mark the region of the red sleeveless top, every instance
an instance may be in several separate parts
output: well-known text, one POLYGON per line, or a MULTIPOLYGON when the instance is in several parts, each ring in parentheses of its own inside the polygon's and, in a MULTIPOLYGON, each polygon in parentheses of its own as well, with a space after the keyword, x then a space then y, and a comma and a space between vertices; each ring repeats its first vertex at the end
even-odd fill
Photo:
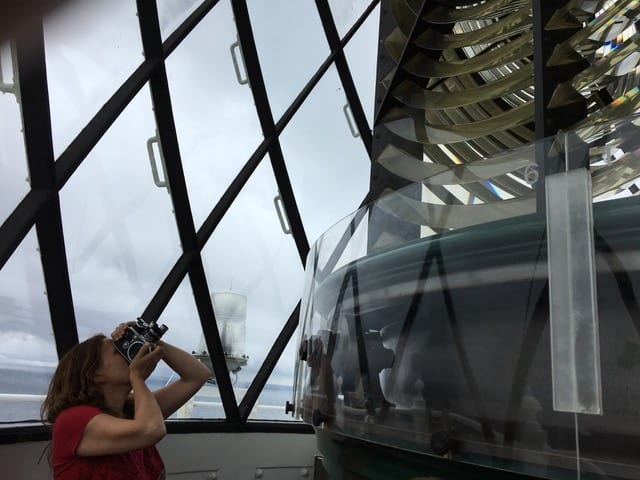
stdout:
POLYGON ((160 480, 165 479, 165 470, 163 462, 155 446, 122 454, 98 456, 78 456, 75 452, 84 432, 87 423, 95 416, 104 412, 96 407, 83 405, 68 408, 59 414, 53 426, 52 443, 52 460, 54 480, 90 480, 97 479, 120 480, 160 480))

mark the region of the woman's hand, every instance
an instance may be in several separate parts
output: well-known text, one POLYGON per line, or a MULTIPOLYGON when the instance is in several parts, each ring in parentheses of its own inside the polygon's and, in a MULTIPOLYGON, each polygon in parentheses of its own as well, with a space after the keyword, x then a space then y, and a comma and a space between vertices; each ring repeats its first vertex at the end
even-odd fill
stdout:
POLYGON ((128 327, 135 325, 138 322, 132 321, 124 323, 120 323, 111 334, 111 338, 114 340, 119 340, 124 334, 128 327))
POLYGON ((153 371, 162 357, 165 349, 161 346, 155 346, 147 341, 140 349, 129 365, 130 378, 132 375, 145 381, 153 371))

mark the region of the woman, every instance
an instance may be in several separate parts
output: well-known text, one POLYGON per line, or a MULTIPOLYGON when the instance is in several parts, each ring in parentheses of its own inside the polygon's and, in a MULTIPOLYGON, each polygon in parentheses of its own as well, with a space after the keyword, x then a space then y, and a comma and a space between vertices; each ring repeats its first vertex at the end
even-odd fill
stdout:
POLYGON ((165 478, 164 465, 155 445, 166 435, 165 420, 195 394, 211 375, 208 368, 188 353, 160 340, 156 346, 147 343, 129 364, 116 350, 113 341, 121 338, 129 324, 120 324, 109 338, 98 334, 75 346, 62 357, 52 378, 41 412, 44 422, 53 423, 52 446, 52 463, 55 480, 105 479, 118 479, 155 480, 165 478), (153 371, 161 359, 179 375, 180 379, 152 393, 144 381, 153 371))

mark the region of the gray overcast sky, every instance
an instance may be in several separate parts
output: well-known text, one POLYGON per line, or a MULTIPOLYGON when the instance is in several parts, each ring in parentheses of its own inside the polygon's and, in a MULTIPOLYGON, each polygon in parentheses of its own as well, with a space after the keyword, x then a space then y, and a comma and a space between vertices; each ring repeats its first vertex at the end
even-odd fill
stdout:
MULTIPOLYGON (((99 331, 108 333, 115 323, 132 319, 142 311, 181 252, 168 193, 153 185, 146 141, 156 133, 148 87, 143 88, 60 192, 65 238, 78 325, 82 339, 99 331)), ((229 1, 222 1, 166 62, 184 169, 196 226, 200 224, 262 138, 250 89, 236 82, 229 47, 237 37, 229 1)), ((241 379, 250 380, 302 293, 303 271, 292 237, 281 232, 273 203, 277 188, 267 157, 220 225, 202 254, 212 291, 232 290, 248 296, 246 352, 251 359, 241 379)), ((91 2, 71 2, 44 23, 55 155, 59 155, 112 93, 143 59, 134 1, 102 0, 91 2)), ((347 103, 334 67, 325 76, 280 138, 309 242, 358 206, 367 190, 369 165, 361 140, 351 136, 341 108, 347 103), (349 188, 334 188, 342 181, 349 181, 349 188)), ((249 7, 265 80, 276 120, 329 53, 313 0, 268 2, 252 0, 249 7)), ((36 242, 32 231, 0 273, 0 365, 53 364, 56 359, 36 242)), ((0 222, 4 220, 28 190, 18 102, 12 94, 0 95, 0 167, 0 222)), ((377 10, 346 52, 365 107, 371 115, 375 85, 378 19, 377 10)), ((201 332, 191 292, 186 279, 159 320, 170 327, 167 340, 187 349, 197 348, 201 332)), ((158 1, 164 36, 168 35, 197 4, 192 0, 158 1)), ((339 30, 342 35, 370 2, 362 0, 350 2, 330 1, 339 30)), ((271 382, 288 384, 292 382, 296 336, 279 363, 271 382)), ((7 44, 0 49, 4 82, 10 81, 11 59, 7 44)))

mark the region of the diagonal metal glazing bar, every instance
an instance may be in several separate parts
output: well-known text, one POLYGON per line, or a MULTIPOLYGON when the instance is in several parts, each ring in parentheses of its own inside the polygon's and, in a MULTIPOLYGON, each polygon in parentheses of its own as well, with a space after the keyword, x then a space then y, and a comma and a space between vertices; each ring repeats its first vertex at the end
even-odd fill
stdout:
MULTIPOLYGON (((311 78, 279 120, 276 123, 276 133, 282 132, 288 123, 315 86, 324 74, 333 63, 338 53, 338 50, 332 50, 330 54, 311 78)), ((344 36, 340 42, 340 52, 351 39, 366 20, 371 13, 375 8, 379 0, 374 0, 365 10, 351 28, 344 36)))
POLYGON ((23 26, 20 36, 15 40, 16 49, 19 89, 19 101, 21 107, 26 154, 31 185, 32 189, 49 191, 48 200, 40 209, 35 224, 51 321, 59 358, 74 345, 78 343, 77 329, 64 242, 60 204, 55 180, 54 159, 44 46, 43 24, 40 20, 23 26))
POLYGON ((35 218, 49 203, 56 192, 45 189, 32 189, 20 202, 16 208, 7 218, 0 227, 0 271, 5 264, 30 230, 34 224, 35 218))
MULTIPOLYGON (((189 16, 163 44, 163 58, 147 59, 131 74, 59 157, 55 163, 56 191, 60 190, 115 120, 137 94, 153 72, 160 64, 180 43, 218 2, 218 0, 210 0, 205 2, 189 16)), ((43 192, 32 189, 18 205, 14 211, 0 227, 0 267, 1 269, 35 222, 35 218, 44 204, 45 198, 43 192)))
MULTIPOLYGON (((205 220, 198 231, 198 241, 201 249, 205 244, 228 209, 264 156, 269 150, 277 135, 282 132, 324 74, 333 63, 336 52, 332 52, 318 69, 275 125, 274 135, 265 138, 251 156, 205 220)), ((366 20, 377 4, 377 0, 371 3, 343 38, 340 44, 342 49, 366 20)))
POLYGON ((239 406, 242 422, 247 420, 263 388, 274 369, 279 359, 299 324, 300 302, 298 302, 271 348, 268 354, 244 396, 239 406))
MULTIPOLYGON (((245 1, 233 2, 234 12, 251 87, 265 137, 276 134, 276 125, 274 124, 258 59, 245 1)), ((246 421, 273 369, 298 325, 299 313, 299 303, 289 318, 270 351, 240 404, 241 420, 246 421)), ((300 256, 303 264, 309 249, 308 244, 295 202, 286 170, 279 141, 275 138, 268 148, 277 182, 285 204, 300 256), (291 214, 292 208, 295 213, 293 219, 291 214), (290 203, 287 207, 287 199, 290 203)))
MULTIPOLYGON (((59 191, 113 122, 144 84, 153 68, 152 62, 144 62, 115 93, 60 156, 55 165, 55 192, 59 191)), ((32 189, 18 205, 14 211, 0 227, 0 268, 2 268, 15 249, 20 243, 35 221, 41 210, 46 204, 42 191, 38 189, 32 189)))
POLYGON ((183 252, 162 283, 143 312, 142 317, 146 319, 158 319, 170 300, 172 295, 177 289, 187 274, 198 252, 183 252))
POLYGON ((423 0, 422 5, 416 15, 415 20, 397 63, 394 73, 380 104, 375 116, 374 127, 379 124, 389 106, 393 101, 393 91, 401 82, 404 76, 401 74, 402 66, 409 57, 409 54, 414 48, 412 44, 421 32, 419 28, 420 23, 421 23, 430 3, 428 0, 423 0))
MULTIPOLYGON (((344 52, 341 45, 339 36, 329 5, 328 0, 316 0, 316 4, 331 51, 336 51, 335 62, 342 85, 353 115, 361 139, 370 159, 372 152, 372 138, 371 129, 369 125, 352 77, 344 52)), ((378 4, 379 0, 372 2, 378 4)))
POLYGON ((166 58, 189 34, 219 1, 220 0, 206 0, 190 14, 174 32, 169 35, 162 45, 163 57, 166 58))
MULTIPOLYGON (((155 117, 166 169, 179 235, 184 253, 193 253, 188 272, 203 332, 212 363, 227 420, 239 423, 240 417, 227 366, 207 283, 206 277, 199 250, 179 148, 169 91, 168 80, 164 63, 160 62, 159 66, 152 73, 149 80, 155 117)), ((144 52, 147 59, 163 59, 163 53, 156 1, 138 0, 137 4, 144 52)), ((175 291, 165 293, 170 297, 175 291)), ((156 319, 147 317, 147 321, 156 319)))
POLYGON ((264 138, 275 137, 269 148, 269 154, 278 188, 282 199, 293 236, 302 263, 304 264, 309 249, 309 245, 300 214, 294 196, 272 114, 260 65, 246 2, 242 0, 232 0, 232 7, 245 64, 247 74, 264 138))

